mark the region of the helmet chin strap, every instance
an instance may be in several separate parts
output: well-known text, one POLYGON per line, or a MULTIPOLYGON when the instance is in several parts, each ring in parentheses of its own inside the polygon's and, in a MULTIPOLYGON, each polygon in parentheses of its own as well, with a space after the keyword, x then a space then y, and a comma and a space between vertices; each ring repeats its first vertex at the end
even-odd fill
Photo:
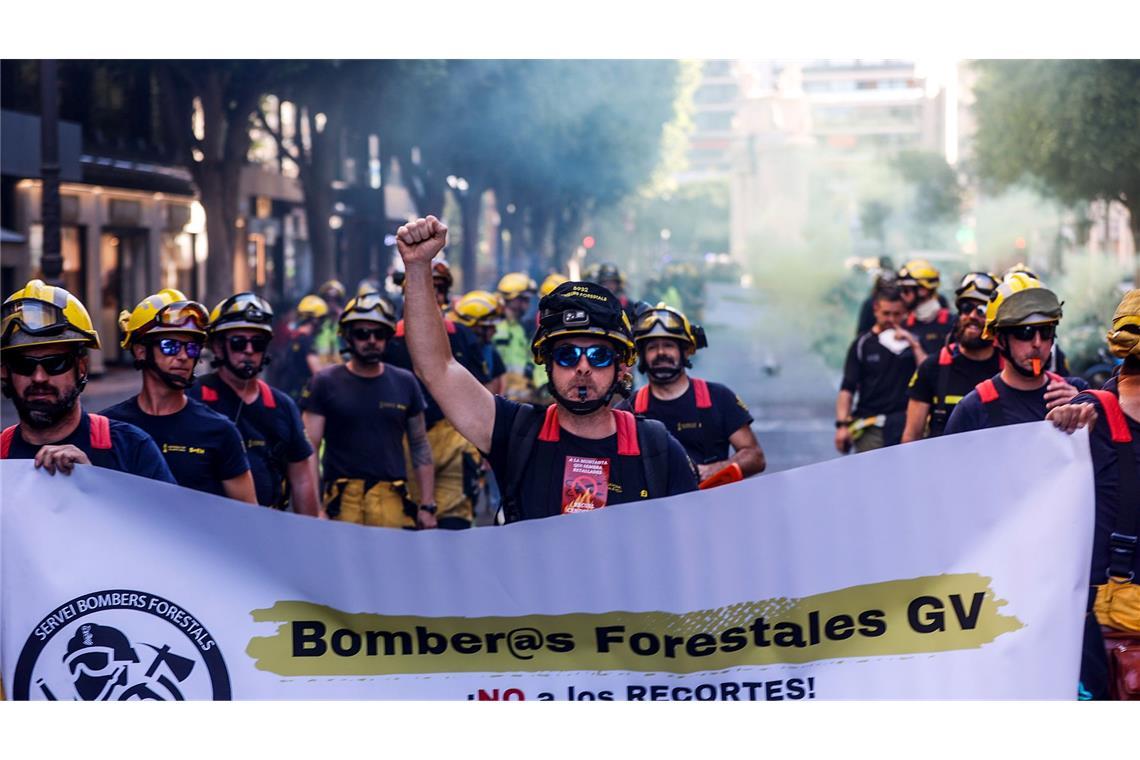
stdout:
MULTIPOLYGON (((194 370, 197 364, 197 359, 194 359, 189 377, 183 377, 179 375, 165 371, 159 368, 155 360, 152 352, 157 350, 157 347, 153 345, 148 345, 143 366, 155 373, 165 385, 176 390, 184 390, 189 388, 195 383, 194 370)), ((136 360, 136 368, 138 363, 136 360)))
POLYGON ((999 337, 998 344, 998 352, 1015 371, 1022 376, 1028 378, 1040 378, 1044 373, 1045 362, 1041 363, 1042 369, 1042 373, 1035 373, 1022 367, 1018 362, 1014 360, 1011 353, 1008 348, 1008 339, 1003 337, 999 337))
POLYGON ((249 380, 257 376, 264 368, 266 364, 266 357, 264 354, 260 365, 255 368, 251 369, 237 365, 231 361, 231 353, 228 346, 223 346, 223 358, 220 363, 216 358, 213 362, 214 366, 218 366, 225 365, 234 375, 243 380, 249 380))
POLYGON ((615 372, 615 379, 607 392, 600 398, 590 401, 573 401, 561 395, 552 381, 549 386, 550 392, 560 406, 575 415, 582 416, 588 415, 609 404, 613 396, 618 390, 620 379, 615 372))

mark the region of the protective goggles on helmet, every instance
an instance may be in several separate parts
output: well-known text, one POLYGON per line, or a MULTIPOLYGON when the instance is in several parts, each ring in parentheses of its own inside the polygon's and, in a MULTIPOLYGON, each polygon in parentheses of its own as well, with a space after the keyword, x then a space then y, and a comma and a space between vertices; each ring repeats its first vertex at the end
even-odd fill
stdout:
POLYGON ((35 374, 37 368, 42 367, 49 376, 58 376, 70 371, 75 365, 77 356, 73 351, 40 357, 34 357, 18 354, 5 358, 4 364, 12 373, 23 376, 30 376, 35 374))
POLYGON ((243 320, 249 322, 268 325, 272 325, 273 313, 264 308, 265 304, 256 296, 250 293, 243 293, 231 297, 220 308, 219 320, 232 320, 239 317, 243 320))
POLYGON ((158 311, 152 323, 152 327, 163 327, 168 328, 181 327, 204 332, 209 322, 208 315, 203 307, 195 301, 182 301, 169 304, 158 311))
POLYGON ((976 293, 987 298, 997 289, 998 285, 997 281, 989 274, 984 272, 971 272, 964 276, 959 286, 955 291, 956 297, 961 298, 964 294, 971 293, 976 293))
POLYGON ((24 299, 3 304, 1 333, 7 337, 18 328, 34 335, 43 335, 62 331, 70 326, 61 308, 47 302, 30 299, 24 299))
POLYGON ((200 342, 170 338, 164 338, 153 341, 163 355, 170 357, 178 356, 184 347, 189 358, 195 359, 200 356, 202 349, 202 345, 200 342))
POLYGON ((551 352, 551 358, 559 366, 565 368, 571 368, 576 366, 584 354, 589 365, 595 368, 605 368, 612 365, 616 357, 616 353, 613 348, 607 345, 592 345, 586 347, 564 343, 554 348, 551 352))

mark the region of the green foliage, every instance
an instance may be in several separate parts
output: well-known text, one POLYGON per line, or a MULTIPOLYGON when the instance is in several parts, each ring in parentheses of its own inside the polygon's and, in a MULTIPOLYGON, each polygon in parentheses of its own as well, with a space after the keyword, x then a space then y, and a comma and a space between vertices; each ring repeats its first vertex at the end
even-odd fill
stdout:
POLYGON ((977 64, 979 71, 975 108, 978 124, 975 146, 978 172, 983 179, 1000 189, 1025 180, 1066 203, 1105 198, 1122 201, 1133 211, 1135 229, 1140 211, 1140 60, 1032 60, 1028 61, 984 61, 977 64))
POLYGON ((1111 323, 1112 312, 1122 296, 1119 286, 1127 271, 1114 257, 1100 253, 1090 253, 1083 255, 1069 257, 1065 274, 1050 286, 1063 302, 1063 317, 1061 322, 1059 342, 1069 358, 1071 369, 1078 372, 1095 360, 1097 350, 1105 346, 1105 336, 1111 323))

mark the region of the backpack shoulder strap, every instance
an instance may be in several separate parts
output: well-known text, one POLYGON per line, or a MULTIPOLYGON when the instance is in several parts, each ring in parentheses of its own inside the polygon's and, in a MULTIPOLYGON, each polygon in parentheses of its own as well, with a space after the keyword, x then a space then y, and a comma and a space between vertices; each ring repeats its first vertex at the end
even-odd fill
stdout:
POLYGON ((1103 410, 1105 419, 1108 424, 1111 438, 1114 443, 1131 443, 1132 437, 1123 411, 1115 394, 1104 390, 1090 390, 1084 392, 1092 395, 1100 404, 1103 410))
POLYGON ((397 322, 394 337, 399 338, 405 337, 405 323, 403 319, 402 319, 397 322))
POLYGON ((266 408, 271 409, 276 408, 276 401, 272 389, 264 380, 258 379, 257 382, 263 404, 266 408))
POLYGON ((916 322, 916 316, 913 312, 908 315, 905 324, 907 328, 915 326, 916 322))
POLYGON ((636 414, 644 414, 648 411, 650 390, 648 384, 637 391, 634 398, 633 409, 636 414))
POLYGON ((670 435, 664 424, 659 421, 645 418, 636 418, 636 435, 641 445, 641 460, 649 498, 659 498, 668 495, 668 444, 670 435))
POLYGON ((8 459, 10 449, 18 426, 12 425, 5 429, 0 434, 0 459, 8 459))
POLYGON ((215 389, 203 383, 201 387, 201 400, 206 403, 216 403, 219 399, 219 395, 215 389))
MULTIPOLYGON (((506 481, 501 488, 504 516, 507 523, 521 520, 521 486, 543 423, 543 417, 533 405, 523 404, 518 410, 512 423, 508 439, 508 449, 513 455, 508 460, 506 481)), ((546 417, 551 416, 548 410, 546 417)), ((555 426, 557 422, 555 414, 555 426)))
POLYGON ((992 378, 983 381, 975 386, 981 400, 985 404, 989 404, 998 400, 999 394, 997 387, 992 378))
POLYGON ((639 457, 641 453, 639 444, 638 433, 634 415, 628 411, 613 409, 613 413, 617 431, 617 452, 619 456, 639 457))
POLYGON ((1109 539, 1109 565, 1105 570, 1106 577, 1132 579, 1134 572, 1134 559, 1138 541, 1138 525, 1140 521, 1140 472, 1133 449, 1131 433, 1116 395, 1108 390, 1088 391, 1100 404, 1109 427, 1110 436, 1117 454, 1118 486, 1118 508, 1114 528, 1109 539))
POLYGON ((88 414, 90 427, 90 440, 92 448, 96 450, 110 450, 113 446, 110 430, 110 423, 107 417, 97 414, 88 414))
POLYGON ((691 378, 694 390, 697 409, 710 409, 712 405, 711 397, 708 384, 705 380, 697 378, 691 378))
POLYGON ((953 360, 953 350, 957 344, 950 344, 950 345, 942 347, 939 354, 938 363, 941 366, 947 366, 952 364, 953 360))
POLYGON ((943 307, 938 311, 937 322, 938 324, 943 325, 947 324, 949 321, 950 313, 948 307, 943 307))

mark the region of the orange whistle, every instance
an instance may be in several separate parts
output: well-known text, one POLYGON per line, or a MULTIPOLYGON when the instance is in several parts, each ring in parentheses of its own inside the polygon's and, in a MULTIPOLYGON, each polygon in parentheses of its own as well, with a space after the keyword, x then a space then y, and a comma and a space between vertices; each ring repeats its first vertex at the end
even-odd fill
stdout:
POLYGON ((1036 376, 1041 374, 1042 366, 1041 360, 1037 358, 1032 358, 1032 364, 1033 374, 1036 376))
POLYGON ((711 475, 699 484, 699 489, 703 490, 720 486, 739 481, 743 479, 743 474, 739 465, 734 462, 722 469, 711 475))

